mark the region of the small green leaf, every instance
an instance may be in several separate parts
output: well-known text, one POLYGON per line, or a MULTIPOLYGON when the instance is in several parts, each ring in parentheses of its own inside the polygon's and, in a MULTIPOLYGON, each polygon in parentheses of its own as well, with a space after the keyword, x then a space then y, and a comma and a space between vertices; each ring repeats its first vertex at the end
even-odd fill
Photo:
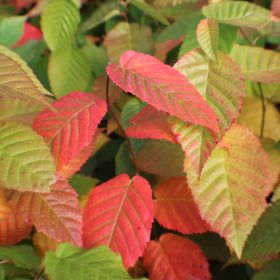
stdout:
POLYGON ((273 260, 268 262, 262 267, 261 271, 258 272, 254 275, 253 280, 278 280, 280 277, 280 261, 278 258, 277 260, 273 260))
POLYGON ((75 174, 69 179, 69 183, 75 190, 78 194, 79 196, 83 195, 88 194, 93 187, 100 181, 96 179, 91 177, 80 174, 75 174))

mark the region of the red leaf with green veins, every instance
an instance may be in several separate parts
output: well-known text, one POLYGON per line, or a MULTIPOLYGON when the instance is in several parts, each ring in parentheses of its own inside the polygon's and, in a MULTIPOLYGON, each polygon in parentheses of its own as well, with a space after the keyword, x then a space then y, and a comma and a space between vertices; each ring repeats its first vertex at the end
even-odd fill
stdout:
POLYGON ((68 242, 76 245, 81 246, 82 242, 81 229, 81 212, 77 196, 77 194, 72 187, 68 184, 66 180, 60 180, 51 187, 51 193, 20 192, 13 191, 10 202, 17 212, 22 214, 24 218, 34 224, 37 230, 61 242, 68 242))
POLYGON ((207 227, 206 223, 201 218, 199 214, 198 208, 194 202, 193 197, 189 188, 185 177, 174 177, 162 183, 158 186, 154 192, 154 196, 157 198, 154 201, 154 216, 160 224, 169 229, 178 231, 182 233, 187 234, 202 233, 207 231, 207 227))
POLYGON ((199 124, 207 127, 217 132, 218 128, 217 120, 215 114, 206 102, 184 76, 175 69, 163 63, 152 56, 132 51, 128 51, 122 54, 119 64, 110 64, 107 68, 107 72, 112 81, 126 92, 130 92, 145 102, 160 110, 164 111, 181 119, 195 124, 199 124))
POLYGON ((155 241, 150 241, 144 253, 144 265, 148 270, 150 280, 178 280, 187 279, 206 280, 211 278, 208 268, 208 264, 199 246, 192 241, 186 238, 173 234, 168 233, 160 236, 159 242, 155 241))
POLYGON ((149 105, 147 105, 136 115, 130 120, 131 125, 126 129, 126 133, 128 137, 132 137, 142 139, 148 138, 161 140, 164 139, 173 143, 177 143, 176 138, 172 131, 168 122, 168 116, 165 112, 159 111, 149 105))
POLYGON ((89 94, 78 92, 72 92, 52 104, 57 111, 57 113, 53 112, 48 109, 44 110, 36 119, 33 125, 33 129, 38 133, 45 138, 45 140, 51 147, 52 152, 58 171, 66 165, 80 152, 91 143, 99 123, 105 114, 107 109, 106 102, 100 99, 93 94, 89 94))
POLYGON ((124 264, 127 268, 133 266, 138 258, 142 255, 147 243, 150 239, 151 227, 153 219, 152 191, 150 185, 144 178, 137 176, 130 179, 127 174, 122 174, 94 188, 91 193, 83 213, 83 236, 84 246, 88 248, 100 245, 106 245, 116 252, 121 254, 124 264))

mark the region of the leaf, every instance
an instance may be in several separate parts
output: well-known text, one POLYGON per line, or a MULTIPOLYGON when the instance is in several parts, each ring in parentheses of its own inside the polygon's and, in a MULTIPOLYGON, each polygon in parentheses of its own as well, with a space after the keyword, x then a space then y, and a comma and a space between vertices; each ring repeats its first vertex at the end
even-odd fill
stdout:
POLYGON ((99 181, 99 180, 96 179, 82 174, 75 174, 69 179, 69 183, 74 189, 78 194, 80 198, 80 196, 88 194, 93 187, 96 186, 99 181))
POLYGON ((55 251, 56 248, 59 244, 56 240, 51 238, 44 234, 40 232, 36 231, 34 235, 32 236, 32 240, 33 246, 40 257, 43 258, 45 257, 45 253, 49 251, 55 251))
POLYGON ((75 32, 77 31, 80 20, 80 16, 79 11, 77 6, 73 0, 49 0, 46 5, 43 12, 41 19, 41 24, 45 40, 47 44, 52 51, 56 51, 60 50, 63 51, 67 47, 73 42, 75 32))
POLYGON ((156 140, 147 140, 143 146, 139 150, 136 155, 136 160, 138 168, 148 173, 153 174, 159 175, 167 177, 176 176, 181 176, 184 174, 183 167, 184 155, 179 145, 163 140, 160 141, 156 140))
POLYGON ((130 137, 142 139, 149 138, 162 140, 163 139, 177 144, 177 141, 172 131, 168 122, 168 117, 166 113, 158 111, 151 106, 147 105, 136 115, 132 118, 130 120, 131 125, 126 129, 126 133, 128 137, 130 137))
POLYGON ((30 224, 25 222, 22 216, 14 211, 8 203, 4 195, 4 193, 0 188, 0 246, 9 246, 17 243, 28 236, 32 228, 30 224))
POLYGON ((153 3, 156 7, 161 7, 176 6, 184 3, 188 3, 191 1, 187 0, 154 0, 153 3))
POLYGON ((121 13, 124 9, 120 3, 121 2, 115 1, 105 1, 107 2, 101 4, 93 13, 90 17, 83 22, 80 28, 81 33, 82 32, 86 32, 94 28, 100 24, 107 21, 116 16, 121 14, 121 13))
POLYGON ((130 24, 126 22, 120 22, 107 34, 104 43, 107 49, 109 58, 113 62, 118 62, 119 59, 122 53, 129 50, 135 50, 141 52, 147 53, 151 53, 152 48, 152 44, 151 29, 145 26, 141 26, 135 23, 134 24, 130 24))
POLYGON ((197 39, 200 45, 200 46, 210 59, 216 61, 219 42, 219 27, 218 23, 214 20, 209 19, 205 19, 201 21, 197 27, 196 32, 197 39))
POLYGON ((63 242, 69 242, 81 246, 82 242, 81 235, 81 214, 76 192, 68 184, 66 180, 60 179, 52 186, 50 193, 42 193, 26 192, 22 193, 18 192, 13 192, 10 201, 16 211, 22 214, 25 220, 29 221, 35 226, 37 230, 58 241, 63 242))
POLYGON ((125 267, 127 268, 134 265, 139 256, 141 256, 150 238, 151 228, 153 217, 152 192, 149 183, 143 178, 139 176, 135 176, 130 180, 127 174, 122 174, 94 188, 90 195, 83 214, 83 239, 85 248, 94 247, 103 244, 109 247, 114 251, 121 254, 125 267))
POLYGON ((128 3, 136 7, 142 11, 145 14, 149 16, 155 20, 163 24, 168 26, 169 24, 168 20, 156 9, 152 7, 152 6, 148 4, 143 0, 128 0, 128 3))
POLYGON ((39 81, 35 76, 32 71, 22 59, 18 55, 6 48, 0 45, 0 62, 1 60, 0 69, 0 96, 7 97, 15 99, 19 99, 31 103, 40 104, 52 108, 47 100, 43 95, 51 95, 42 85, 39 81))
POLYGON ((48 74, 50 81, 51 87, 57 98, 69 93, 73 91, 84 91, 88 86, 91 81, 91 68, 89 62, 84 55, 80 49, 72 47, 73 48, 67 48, 60 52, 53 53, 50 57, 48 68, 48 74))
POLYGON ((211 279, 211 277, 208 268, 208 264, 198 245, 188 239, 171 233, 161 235, 159 241, 150 241, 144 253, 144 266, 148 269, 149 275, 151 280, 159 280, 168 279, 172 280, 191 279, 211 279))
POLYGON ((0 126, 0 184, 6 188, 22 191, 26 191, 45 192, 49 191, 49 188, 56 180, 55 170, 53 162, 49 149, 41 137, 30 128, 20 123, 7 123, 0 126))
POLYGON ((19 245, 15 246, 6 246, 8 247, 1 246, 0 249, 0 259, 6 259, 10 260, 18 267, 29 269, 33 269, 38 270, 38 269, 40 265, 40 260, 36 253, 35 253, 33 248, 32 246, 22 245, 19 245))
POLYGON ((219 49, 223 52, 227 54, 229 54, 230 53, 237 36, 237 32, 238 28, 237 27, 225 24, 219 24, 219 49))
POLYGON ((279 82, 280 70, 280 54, 274 51, 264 49, 259 47, 243 46, 235 44, 232 50, 230 55, 234 61, 238 64, 245 78, 252 81, 268 83, 274 83, 279 82))
POLYGON ((111 280, 115 279, 126 280, 132 279, 123 267, 119 256, 104 246, 102 246, 88 250, 76 247, 69 244, 62 244, 57 249, 55 253, 51 252, 47 253, 44 263, 46 269, 46 273, 54 280, 77 280, 75 279, 84 280, 90 279, 103 280, 111 280))
POLYGON ((157 108, 177 117, 190 122, 203 125, 217 132, 217 121, 213 112, 208 105, 184 76, 174 69, 151 56, 131 51, 127 51, 120 57, 120 64, 110 64, 107 68, 107 73, 114 83, 127 92, 131 92, 143 101, 157 108))
POLYGON ((252 3, 240 1, 223 1, 216 3, 212 3, 209 5, 202 8, 203 15, 209 18, 214 19, 222 23, 229 24, 237 26, 253 28, 264 34, 269 33, 280 32, 280 22, 274 19, 270 11, 264 8, 252 3))
POLYGON ((276 280, 279 278, 280 274, 280 261, 278 258, 277 260, 273 260, 266 263, 259 272, 255 273, 253 277, 253 280, 276 280))
POLYGON ((155 199, 154 202, 154 216, 157 221, 163 226, 168 229, 178 231, 184 234, 202 233, 207 231, 207 227, 206 223, 202 220, 199 214, 198 209, 194 201, 190 190, 187 184, 185 177, 175 177, 167 180, 159 184, 154 192, 155 199))
MULTIPOLYGON (((105 102, 94 95, 80 92, 73 92, 52 103, 57 112, 57 114, 47 109, 38 115, 33 125, 33 129, 43 137, 47 144, 51 146, 51 150, 55 161, 57 171, 59 172, 70 162, 78 156, 80 160, 82 158, 78 154, 92 143, 94 134, 96 133, 97 126, 102 119, 106 112, 107 107, 105 102)), ((90 155, 88 150, 82 157, 84 161, 90 155)), ((83 162, 77 167, 78 169, 83 162)), ((92 150, 92 145, 90 149, 92 150)))
POLYGON ((26 20, 26 17, 22 16, 9 16, 11 17, 6 17, 2 19, 0 19, 0 44, 6 46, 6 47, 10 47, 18 41, 21 36, 23 32, 24 21, 26 20))
MULTIPOLYGON (((238 123, 243 126, 248 128, 252 131, 257 135, 261 134, 260 133, 262 117, 262 109, 261 100, 257 98, 245 98, 242 112, 238 119, 238 123)), ((266 112, 264 130, 264 137, 269 138, 277 142, 280 138, 280 114, 272 103, 266 101, 266 112)))
POLYGON ((237 125, 233 125, 226 133, 222 141, 212 153, 203 168, 200 178, 198 178, 186 160, 185 171, 187 172, 188 182, 195 200, 199 208, 202 218, 207 221, 213 230, 221 235, 235 252, 238 258, 240 258, 246 240, 258 220, 267 207, 265 190, 268 173, 268 159, 257 137, 253 135, 250 131, 237 125))

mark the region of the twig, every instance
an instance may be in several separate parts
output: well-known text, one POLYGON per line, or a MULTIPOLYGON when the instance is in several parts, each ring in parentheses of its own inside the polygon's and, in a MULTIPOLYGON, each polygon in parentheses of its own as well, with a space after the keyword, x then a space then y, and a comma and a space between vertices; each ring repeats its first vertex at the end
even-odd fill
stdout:
POLYGON ((0 265, 8 263, 11 263, 12 261, 8 259, 5 259, 0 261, 0 265))
POLYGON ((131 158, 135 171, 136 175, 140 174, 139 173, 139 170, 136 163, 136 160, 132 145, 130 140, 129 137, 127 137, 126 133, 123 127, 118 119, 115 115, 110 106, 109 99, 109 78, 107 75, 106 86, 106 101, 109 113, 114 120, 118 126, 120 130, 124 136, 127 142, 131 158))
POLYGON ((40 278, 43 274, 45 270, 45 268, 42 268, 40 272, 39 273, 35 275, 34 280, 39 280, 40 278))
POLYGON ((253 45, 251 41, 243 29, 240 27, 240 31, 242 35, 247 42, 250 46, 254 46, 253 45))

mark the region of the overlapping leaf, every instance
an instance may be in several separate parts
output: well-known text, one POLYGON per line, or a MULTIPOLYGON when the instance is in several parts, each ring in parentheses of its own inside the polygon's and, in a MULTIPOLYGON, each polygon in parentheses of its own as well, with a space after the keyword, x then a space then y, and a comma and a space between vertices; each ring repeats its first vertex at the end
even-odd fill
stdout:
POLYGON ((113 82, 127 92, 131 92, 143 101, 148 103, 156 108, 189 122, 205 126, 217 132, 217 122, 216 117, 212 110, 195 89, 182 74, 169 66, 150 56, 132 51, 127 51, 120 57, 120 64, 110 64, 107 68, 107 72, 113 82))
POLYGON ((29 127, 19 123, 11 123, 3 124, 0 128, 0 184, 4 187, 21 191, 37 191, 44 192, 48 191, 51 184, 55 182, 56 178, 54 164, 48 147, 44 142, 44 140, 29 127))
POLYGON ((239 66, 241 71, 246 79, 248 79, 252 81, 268 83, 274 83, 279 82, 280 72, 280 54, 276 52, 271 50, 267 50, 259 47, 243 46, 235 44, 230 54, 232 58, 239 66))
POLYGON ((85 250, 81 248, 75 247, 69 244, 62 244, 57 249, 55 253, 51 252, 47 253, 44 263, 46 269, 46 273, 54 280, 77 280, 75 279, 84 280, 92 279, 99 280, 110 280, 117 279, 128 280, 132 279, 123 267, 121 262, 121 258, 106 247, 102 246, 88 250, 85 250))
POLYGON ((41 18, 41 24, 45 40, 49 47, 52 51, 56 50, 64 50, 64 48, 69 46, 72 42, 80 20, 80 16, 79 11, 77 6, 73 0, 49 0, 47 3, 41 18))
POLYGON ((140 176, 136 176, 130 179, 127 174, 122 174, 114 178, 95 188, 91 193, 85 208, 83 216, 83 234, 84 246, 88 248, 103 244, 109 246, 112 250, 121 254, 124 264, 127 268, 134 265, 139 256, 141 256, 150 238, 151 227, 153 219, 152 191, 148 182, 140 176))
POLYGON ((77 197, 77 193, 68 184, 66 180, 58 180, 52 187, 50 193, 42 193, 26 192, 22 193, 18 192, 13 192, 10 199, 10 202, 18 213, 22 214, 26 221, 30 221, 35 226, 37 230, 61 242, 69 242, 81 246, 82 242, 81 229, 81 213, 77 197))
POLYGON ((172 178, 158 185, 154 193, 155 198, 154 203, 154 216, 160 224, 169 229, 178 231, 185 234, 202 233, 207 231, 207 227, 206 223, 202 220, 199 214, 198 209, 194 201, 190 190, 187 184, 185 177, 179 177, 175 178, 172 178))
POLYGON ((50 93, 46 90, 35 76, 32 71, 22 59, 16 54, 4 47, 0 45, 0 96, 18 99, 32 103, 40 104, 46 106, 51 106, 47 100, 43 95, 50 95, 50 93))
POLYGON ((149 275, 149 279, 154 280, 159 280, 168 279, 172 280, 191 279, 211 279, 211 277, 208 268, 208 264, 198 245, 186 238, 168 233, 160 236, 159 242, 155 241, 150 241, 144 253, 144 266, 148 269, 149 275))
POLYGON ((122 53, 129 50, 134 50, 146 53, 150 53, 152 49, 152 43, 151 30, 149 27, 141 26, 135 23, 131 24, 125 22, 121 22, 115 26, 106 36, 104 43, 107 49, 109 58, 113 62, 118 62, 119 59, 122 53))
POLYGON ((32 242, 37 254, 42 258, 44 258, 46 252, 51 251, 55 251, 56 247, 60 244, 55 239, 51 238, 44 234, 40 232, 36 231, 32 237, 32 242))
POLYGON ((240 259, 240 257, 247 237, 266 208, 265 191, 268 175, 268 162, 267 157, 257 138, 248 130, 234 124, 226 133, 222 141, 219 145, 212 153, 205 165, 199 179, 186 160, 185 168, 188 178, 189 185, 192 191, 195 201, 199 208, 202 218, 206 220, 214 231, 218 232, 221 236, 225 238, 240 259))
POLYGON ((73 91, 84 91, 88 86, 91 81, 91 67, 88 61, 80 49, 72 47, 68 47, 62 51, 55 53, 53 53, 50 57, 48 68, 48 75, 50 80, 50 84, 53 91, 56 96, 60 97, 73 91))
POLYGON ((200 45, 203 50, 207 55, 207 56, 213 60, 216 60, 219 42, 219 28, 218 23, 214 20, 209 19, 205 19, 201 21, 197 27, 196 32, 197 39, 200 45))
POLYGON ((157 139, 161 140, 161 138, 174 143, 178 143, 172 131, 168 122, 168 117, 166 113, 157 110, 151 106, 147 105, 135 116, 130 120, 131 125, 126 129, 127 136, 142 139, 148 138, 157 139))
POLYGON ((47 109, 38 115, 33 125, 33 127, 39 134, 43 136, 46 142, 51 146, 51 150, 58 170, 59 171, 78 155, 84 148, 90 145, 99 123, 106 112, 106 103, 93 94, 89 94, 78 92, 74 92, 65 96, 52 104, 57 109, 57 114, 47 109))

